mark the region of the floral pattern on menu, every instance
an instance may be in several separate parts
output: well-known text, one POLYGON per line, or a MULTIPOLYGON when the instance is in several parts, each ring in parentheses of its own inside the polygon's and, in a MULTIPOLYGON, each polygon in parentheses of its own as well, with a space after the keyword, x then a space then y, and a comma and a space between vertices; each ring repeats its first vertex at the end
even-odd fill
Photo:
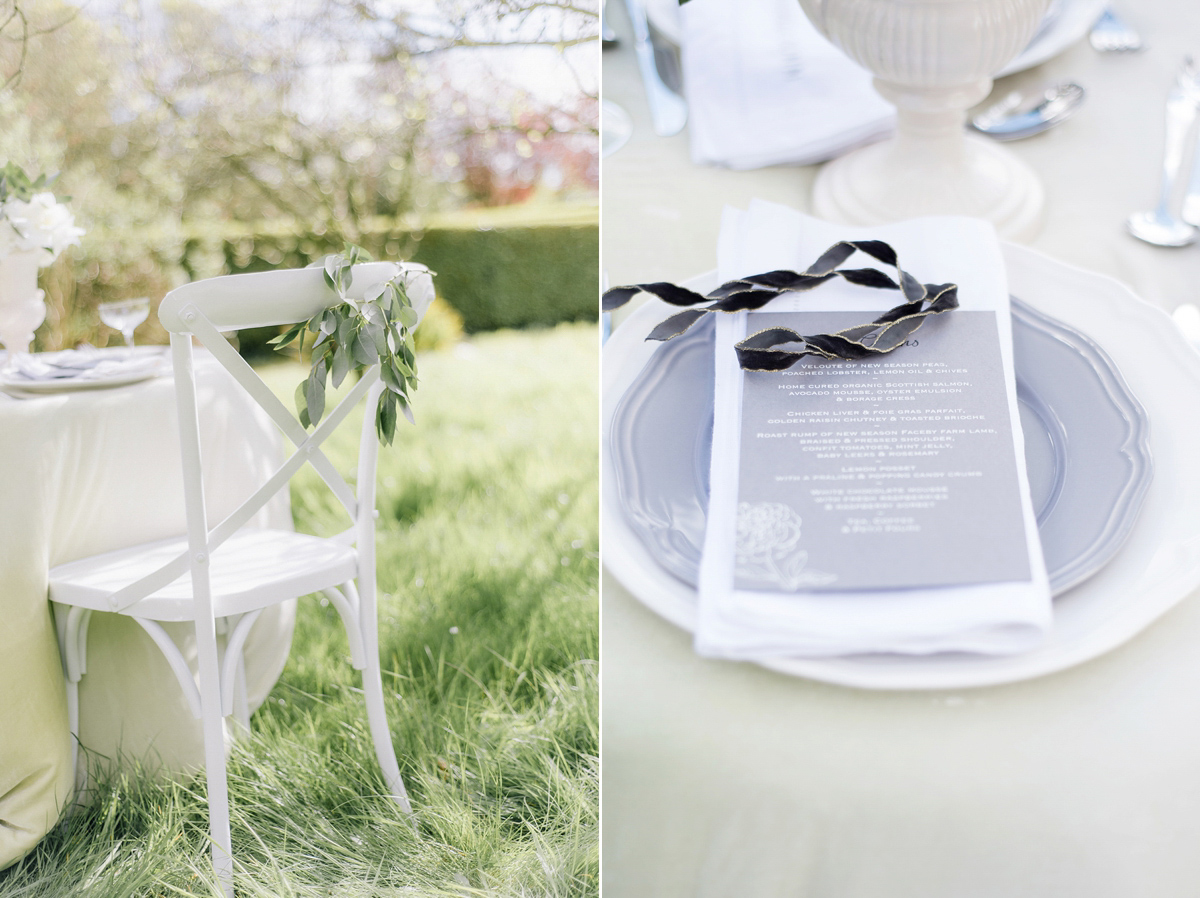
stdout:
POLYGON ((808 569, 808 551, 801 548, 802 519, 792 508, 782 503, 765 502, 752 504, 743 502, 738 505, 736 548, 736 578, 740 586, 768 588, 791 592, 823 586, 837 579, 836 575, 808 569))

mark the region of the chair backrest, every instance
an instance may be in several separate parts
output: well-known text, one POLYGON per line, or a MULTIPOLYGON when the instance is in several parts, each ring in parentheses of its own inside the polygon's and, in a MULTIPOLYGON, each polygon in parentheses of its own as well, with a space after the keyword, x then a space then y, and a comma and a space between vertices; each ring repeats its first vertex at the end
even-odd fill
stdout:
MULTIPOLYGON (((305 463, 310 463, 349 515, 353 525, 336 539, 358 544, 360 588, 374 588, 374 502, 378 447, 374 424, 374 406, 383 389, 378 364, 369 367, 335 407, 328 409, 311 434, 222 335, 222 331, 251 327, 294 324, 309 319, 339 299, 325 282, 322 268, 308 268, 223 276, 186 284, 168 293, 160 305, 159 319, 170 333, 180 431, 189 551, 111 597, 114 611, 129 606, 192 569, 198 618, 212 613, 206 571, 207 558, 283 489, 305 463), (210 529, 205 505, 192 340, 197 339, 271 419, 297 450, 240 506, 210 529), (321 445, 364 396, 368 400, 360 438, 356 493, 320 449, 321 445)), ((348 292, 354 298, 392 277, 400 269, 393 263, 379 262, 354 265, 348 292)))
MULTIPOLYGON (((324 280, 323 268, 279 270, 215 277, 185 284, 168 293, 158 308, 158 317, 163 326, 172 333, 187 333, 191 330, 182 319, 181 310, 192 304, 220 331, 287 324, 309 319, 336 298, 324 280)), ((368 288, 386 281, 396 274, 400 267, 390 262, 372 262, 354 265, 348 292, 351 297, 360 298, 368 288)))

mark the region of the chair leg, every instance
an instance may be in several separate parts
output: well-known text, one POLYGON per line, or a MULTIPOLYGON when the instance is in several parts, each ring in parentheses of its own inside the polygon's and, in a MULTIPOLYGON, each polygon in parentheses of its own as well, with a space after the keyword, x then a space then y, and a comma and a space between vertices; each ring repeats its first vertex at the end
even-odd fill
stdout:
POLYGON ((235 672, 235 686, 234 717, 239 724, 242 731, 241 735, 249 734, 250 728, 250 718, 247 691, 244 651, 239 647, 235 672))
MULTIPOLYGON (((362 670, 362 679, 368 719, 377 758, 392 798, 407 815, 412 813, 410 802, 400 774, 387 720, 382 685, 381 667, 379 657, 376 611, 373 590, 366 590, 358 602, 360 631, 362 636, 365 664, 362 670)), ((354 595, 355 587, 353 583, 347 583, 344 588, 349 595, 354 595)))
POLYGON ((218 632, 225 636, 223 646, 219 643, 218 657, 220 665, 222 689, 221 700, 222 714, 231 717, 238 726, 231 731, 231 736, 238 740, 249 733, 249 712, 245 680, 244 653, 243 649, 249 630, 260 615, 261 610, 247 614, 236 615, 218 620, 218 632))
POLYGON ((226 765, 219 654, 216 639, 215 622, 210 620, 205 624, 198 621, 196 629, 205 760, 213 865, 226 898, 233 898, 233 873, 226 765))
POLYGON ((81 766, 79 762, 79 703, 78 699, 79 689, 79 682, 68 678, 66 682, 66 693, 69 728, 71 740, 71 761, 76 792, 77 796, 82 794, 87 784, 87 774, 86 765, 81 766))
POLYGON ((52 608, 65 680, 66 699, 71 748, 71 763, 77 798, 87 786, 86 764, 81 767, 79 760, 80 751, 79 728, 79 681, 86 666, 86 649, 87 625, 92 612, 82 608, 52 603, 52 608))

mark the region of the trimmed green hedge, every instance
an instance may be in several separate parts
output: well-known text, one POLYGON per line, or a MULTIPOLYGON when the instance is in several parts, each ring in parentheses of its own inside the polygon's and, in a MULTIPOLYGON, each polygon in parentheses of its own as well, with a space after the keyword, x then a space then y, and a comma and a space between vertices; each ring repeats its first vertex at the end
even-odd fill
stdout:
MULTIPOLYGON (((356 241, 380 258, 413 258, 434 270, 437 293, 461 315, 466 332, 550 325, 565 321, 593 319, 598 315, 599 273, 599 221, 585 209, 540 219, 538 211, 522 215, 519 208, 512 210, 483 210, 439 218, 422 231, 413 231, 386 220, 377 220, 356 241)), ((268 232, 264 227, 260 232, 223 237, 220 251, 228 273, 279 267, 302 267, 327 253, 342 250, 341 235, 268 232)), ((188 242, 190 251, 205 252, 202 239, 188 242)))
POLYGON ((467 332, 554 324, 564 321, 594 319, 598 311, 599 262, 597 225, 542 227, 506 227, 483 229, 433 229, 425 232, 414 258, 437 272, 437 290, 461 315, 467 332))
MULTIPOLYGON (((433 220, 422 230, 403 222, 383 218, 372 220, 355 241, 382 259, 416 259, 438 273, 435 284, 439 296, 460 314, 467 332, 549 325, 564 321, 595 319, 599 309, 598 213, 595 206, 537 208, 517 207, 456 213, 433 220)), ((41 275, 41 286, 46 289, 49 315, 38 335, 38 348, 54 349, 115 336, 100 328, 95 308, 100 301, 134 295, 160 297, 174 285, 193 279, 265 269, 302 267, 343 246, 343 236, 332 231, 318 232, 284 221, 245 224, 229 222, 182 226, 167 232, 133 231, 89 233, 82 244, 41 275)), ((165 342, 165 335, 153 320, 138 331, 140 342, 165 342)), ((271 334, 243 334, 244 349, 252 351, 271 334)))

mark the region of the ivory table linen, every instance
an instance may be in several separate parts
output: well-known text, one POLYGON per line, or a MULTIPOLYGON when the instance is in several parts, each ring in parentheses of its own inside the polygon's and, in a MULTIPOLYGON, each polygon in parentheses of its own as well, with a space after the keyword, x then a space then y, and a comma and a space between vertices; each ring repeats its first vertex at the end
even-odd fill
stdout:
MULTIPOLYGON (((0 720, 0 870, 26 854, 53 826, 72 797, 70 746, 62 673, 47 594, 47 573, 52 566, 94 554, 185 532, 173 381, 163 377, 116 389, 69 392, 21 400, 0 396, 0 720)), ((166 661, 137 623, 115 615, 95 613, 89 630, 88 671, 80 683, 81 742, 85 749, 104 758, 173 770, 202 766, 201 732, 166 661)), ((201 359, 198 368, 204 464, 222 473, 206 498, 212 519, 228 513, 262 481, 282 458, 275 428, 215 362, 201 359)), ((248 695, 252 708, 262 703, 286 662, 294 619, 294 604, 266 610, 253 629, 245 650, 248 695)), ((291 527, 286 496, 268 509, 261 525, 291 527)), ((181 646, 190 642, 190 624, 166 625, 181 646)))

